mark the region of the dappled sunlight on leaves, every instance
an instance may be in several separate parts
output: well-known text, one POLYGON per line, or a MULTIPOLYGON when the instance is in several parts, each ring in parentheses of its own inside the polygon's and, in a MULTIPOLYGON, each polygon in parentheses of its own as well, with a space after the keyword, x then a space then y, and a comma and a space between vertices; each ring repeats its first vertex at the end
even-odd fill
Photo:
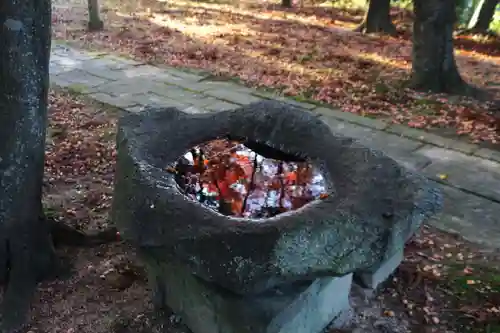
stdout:
MULTIPOLYGON (((345 26, 354 25, 362 19, 362 12, 343 11, 332 8, 297 8, 282 10, 270 5, 253 5, 249 7, 175 1, 145 5, 135 13, 124 13, 123 9, 108 6, 105 19, 108 29, 103 32, 89 34, 82 29, 67 29, 67 24, 54 24, 55 37, 76 41, 90 48, 110 50, 147 61, 175 66, 205 69, 219 75, 238 77, 248 85, 279 89, 285 94, 327 103, 346 111, 373 117, 389 118, 392 122, 425 129, 456 128, 456 134, 467 136, 474 141, 498 142, 500 120, 488 111, 492 108, 486 103, 447 96, 422 94, 406 89, 403 83, 410 76, 412 43, 406 30, 397 37, 366 36, 349 31, 345 26)), ((500 97, 500 55, 492 47, 496 42, 464 42, 460 37, 457 41, 457 62, 460 70, 466 80, 482 88, 487 88, 500 97)), ((401 23, 412 21, 407 11, 396 9, 393 14, 395 20, 401 23)))

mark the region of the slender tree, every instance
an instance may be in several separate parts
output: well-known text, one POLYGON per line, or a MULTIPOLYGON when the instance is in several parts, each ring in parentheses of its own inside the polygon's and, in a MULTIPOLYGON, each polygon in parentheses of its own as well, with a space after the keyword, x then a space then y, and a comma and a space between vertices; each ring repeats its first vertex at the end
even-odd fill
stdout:
POLYGON ((382 33, 392 35, 396 35, 396 28, 392 22, 390 15, 390 0, 369 0, 368 4, 368 8, 365 14, 364 18, 362 22, 355 30, 356 31, 364 33, 382 33))
POLYGON ((453 29, 456 17, 456 0, 414 0, 414 8, 415 18, 413 32, 412 70, 410 83, 413 88, 420 90, 461 94, 468 94, 474 91, 462 78, 458 71, 454 55, 453 36, 453 29))
POLYGON ((91 31, 98 31, 103 29, 103 21, 100 19, 99 6, 98 0, 88 0, 88 13, 89 17, 88 24, 88 30, 91 31))
POLYGON ((472 17, 469 23, 467 31, 474 33, 481 33, 485 34, 488 33, 490 23, 492 22, 495 12, 497 6, 500 0, 481 0, 476 8, 472 17))
POLYGON ((48 225, 44 219, 41 200, 44 163, 44 153, 47 118, 47 97, 49 85, 49 65, 51 34, 51 0, 22 1, 10 0, 1 0, 0 5, 0 143, 0 283, 4 288, 3 302, 0 307, 0 332, 11 332, 22 323, 28 310, 32 294, 39 280, 51 271, 55 258, 48 225))

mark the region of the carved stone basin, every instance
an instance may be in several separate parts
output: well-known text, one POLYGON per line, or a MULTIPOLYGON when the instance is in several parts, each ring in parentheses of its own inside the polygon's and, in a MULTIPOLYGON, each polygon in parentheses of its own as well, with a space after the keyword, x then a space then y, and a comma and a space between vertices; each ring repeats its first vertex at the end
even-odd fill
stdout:
POLYGON ((157 290, 161 263, 166 263, 196 277, 200 281, 242 297, 255 297, 271 290, 303 281, 311 281, 319 277, 340 277, 355 273, 368 283, 386 262, 395 261, 387 272, 382 274, 384 280, 399 263, 404 245, 426 218, 440 210, 441 201, 439 192, 424 178, 407 170, 383 153, 369 149, 349 138, 334 135, 326 124, 309 112, 279 102, 267 101, 253 104, 234 110, 208 114, 186 114, 174 108, 149 108, 138 114, 130 114, 120 120, 117 140, 118 154, 113 212, 113 219, 125 240, 139 248, 149 266, 157 290), (256 221, 247 218, 224 215, 189 198, 181 191, 173 173, 168 171, 184 153, 197 145, 215 139, 228 137, 246 140, 258 154, 310 160, 323 174, 327 194, 322 199, 312 201, 298 209, 256 221))

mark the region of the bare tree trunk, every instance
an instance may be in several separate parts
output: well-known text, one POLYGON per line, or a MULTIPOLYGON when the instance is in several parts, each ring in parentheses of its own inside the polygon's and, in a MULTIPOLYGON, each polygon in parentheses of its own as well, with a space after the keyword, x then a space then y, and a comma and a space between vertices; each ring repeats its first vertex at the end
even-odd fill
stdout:
POLYGON ((396 35, 396 28, 392 22, 390 15, 390 0, 369 0, 368 8, 362 23, 355 29, 355 31, 365 33, 382 33, 392 35, 396 35))
POLYGON ((465 83, 458 71, 454 56, 453 43, 453 28, 456 16, 455 10, 456 0, 414 0, 414 6, 415 18, 413 32, 412 72, 410 83, 413 88, 426 91, 465 94, 471 93, 471 87, 465 83))
POLYGON ((88 10, 89 14, 88 29, 90 31, 98 31, 103 29, 103 23, 101 19, 100 18, 99 9, 99 5, 98 0, 88 0, 88 10))
POLYGON ((481 1, 475 10, 473 16, 470 21, 468 27, 468 32, 481 33, 487 33, 489 29, 489 26, 493 19, 495 12, 496 7, 499 1, 500 0, 481 0, 481 1))
POLYGON ((47 121, 47 97, 49 85, 49 65, 51 34, 51 0, 23 1, 3 0, 0 5, 0 103, 0 284, 4 284, 4 295, 0 310, 0 332, 12 332, 23 323, 30 304, 32 294, 39 280, 52 270, 55 257, 48 226, 44 218, 41 201, 44 166, 45 137, 47 121))

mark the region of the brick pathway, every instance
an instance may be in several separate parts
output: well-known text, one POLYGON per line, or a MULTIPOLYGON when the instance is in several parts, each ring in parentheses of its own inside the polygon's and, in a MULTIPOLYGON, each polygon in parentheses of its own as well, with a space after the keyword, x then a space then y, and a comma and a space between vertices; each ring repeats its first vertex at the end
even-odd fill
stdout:
POLYGON ((305 108, 319 114, 334 131, 357 139, 365 145, 382 150, 411 169, 417 170, 441 184, 445 197, 444 211, 431 221, 431 225, 446 231, 458 233, 469 241, 500 249, 500 152, 494 151, 398 125, 391 125, 385 122, 314 105, 295 101, 244 87, 228 81, 213 80, 205 74, 198 75, 171 68, 161 68, 109 55, 85 52, 55 43, 51 58, 51 80, 53 84, 85 94, 94 99, 133 112, 139 112, 142 106, 149 104, 178 107, 188 112, 207 112, 234 108, 240 105, 271 98, 279 99, 305 108), (449 176, 444 180, 440 179, 441 173, 449 176))

